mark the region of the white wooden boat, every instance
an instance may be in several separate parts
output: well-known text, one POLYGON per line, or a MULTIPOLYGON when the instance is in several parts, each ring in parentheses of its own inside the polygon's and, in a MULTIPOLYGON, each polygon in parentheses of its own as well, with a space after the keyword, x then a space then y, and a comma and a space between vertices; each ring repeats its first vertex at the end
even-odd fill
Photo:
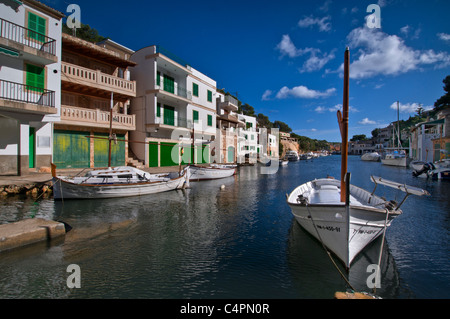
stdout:
POLYGON ((282 166, 287 166, 289 162, 288 160, 279 160, 279 165, 282 166))
POLYGON ((321 242, 327 249, 332 251, 344 264, 348 269, 354 259, 367 245, 384 232, 394 218, 402 213, 400 207, 409 195, 429 195, 427 191, 386 180, 379 177, 370 177, 376 186, 380 184, 392 187, 406 192, 406 196, 399 205, 394 201, 389 202, 379 197, 374 195, 375 189, 370 192, 350 184, 350 173, 347 172, 348 148, 349 92, 349 49, 347 48, 345 53, 344 72, 344 87, 343 112, 337 110, 337 115, 342 138, 341 181, 329 178, 317 179, 303 184, 294 189, 287 197, 287 202, 297 222, 307 231, 321 242))
POLYGON ((381 159, 382 164, 390 166, 408 167, 412 159, 406 156, 407 155, 401 152, 395 151, 394 152, 386 154, 384 158, 381 159))
POLYGON ((428 163, 424 162, 424 164, 416 163, 413 167, 417 168, 412 172, 412 176, 434 180, 450 180, 450 168, 446 165, 440 165, 437 163, 435 164, 431 162, 428 163))
POLYGON ((85 176, 70 177, 60 176, 56 176, 56 166, 52 163, 53 189, 54 199, 58 200, 73 199, 113 198, 144 195, 158 193, 188 187, 190 170, 189 166, 184 169, 179 173, 175 172, 158 174, 151 174, 133 167, 125 166, 103 169, 89 171, 85 176))
POLYGON ((285 155, 285 158, 289 161, 298 161, 300 158, 298 154, 295 150, 288 150, 285 155))
MULTIPOLYGON (((402 213, 400 207, 403 201, 398 205, 393 201, 387 201, 365 190, 353 185, 349 185, 349 196, 347 202, 341 202, 341 181, 335 179, 325 178, 311 181, 299 186, 288 195, 287 201, 297 222, 307 231, 321 242, 330 250, 349 268, 354 259, 367 245, 378 237, 391 223, 393 219, 402 213)), ((405 200, 409 194, 422 195, 430 195, 426 191, 413 187, 372 176, 371 179, 374 183, 389 186, 406 192, 405 200)))
POLYGON ((232 166, 218 164, 214 164, 209 166, 205 166, 191 165, 190 168, 190 175, 189 180, 192 181, 208 180, 217 179, 233 176, 236 171, 236 167, 232 166))
POLYGON ((380 161, 381 155, 377 152, 370 152, 366 153, 361 156, 361 160, 366 161, 380 161))

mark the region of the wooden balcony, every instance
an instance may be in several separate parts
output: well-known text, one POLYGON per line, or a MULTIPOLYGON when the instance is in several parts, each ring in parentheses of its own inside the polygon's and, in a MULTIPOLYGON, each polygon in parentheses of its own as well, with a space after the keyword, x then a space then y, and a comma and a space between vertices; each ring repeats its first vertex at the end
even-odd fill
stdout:
MULTIPOLYGON (((71 106, 67 106, 61 105, 61 121, 57 124, 75 125, 77 126, 103 128, 109 128, 110 122, 110 112, 104 111, 97 109, 90 109, 71 106)), ((135 115, 129 115, 117 113, 113 113, 112 124, 112 128, 116 130, 124 130, 128 131, 135 130, 136 127, 135 122, 135 115)))
POLYGON ((75 92, 102 96, 103 97, 108 97, 112 91, 115 95, 115 98, 121 98, 126 99, 136 96, 136 81, 129 81, 118 77, 103 73, 98 70, 94 70, 76 65, 65 62, 61 62, 62 73, 61 77, 63 89, 75 92))

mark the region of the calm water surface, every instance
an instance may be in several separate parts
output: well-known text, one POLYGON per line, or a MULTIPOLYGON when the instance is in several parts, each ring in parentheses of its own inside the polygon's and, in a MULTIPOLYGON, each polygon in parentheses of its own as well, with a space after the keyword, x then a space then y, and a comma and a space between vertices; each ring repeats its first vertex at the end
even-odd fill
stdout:
MULTIPOLYGON (((260 175, 261 166, 241 167, 235 177, 215 181, 195 182, 190 189, 134 198, 102 200, 78 200, 55 202, 51 199, 32 200, 19 197, 9 198, 1 202, 0 223, 10 222, 33 216, 61 220, 73 226, 64 239, 50 244, 38 244, 0 254, 0 298, 332 298, 336 291, 343 291, 348 287, 319 243, 306 233, 295 221, 285 200, 285 195, 302 183, 329 175, 340 178, 340 156, 332 156, 309 161, 292 162, 286 167, 280 167, 276 174, 260 175), (67 268, 71 264, 78 264, 81 270, 81 289, 69 289, 66 284, 67 268)), ((449 245, 450 215, 450 183, 412 178, 410 169, 384 166, 380 163, 364 162, 358 157, 349 157, 349 166, 353 184, 369 190, 374 188, 368 177, 372 174, 426 189, 432 194, 429 198, 410 197, 403 206, 404 214, 395 219, 388 229, 383 252, 381 288, 376 293, 384 298, 450 298, 450 249, 449 245)), ((377 263, 381 239, 377 239, 357 258, 348 275, 351 285, 357 290, 370 291, 366 285, 367 265, 377 263)), ((400 200, 403 194, 379 185, 376 193, 387 198, 400 200)))

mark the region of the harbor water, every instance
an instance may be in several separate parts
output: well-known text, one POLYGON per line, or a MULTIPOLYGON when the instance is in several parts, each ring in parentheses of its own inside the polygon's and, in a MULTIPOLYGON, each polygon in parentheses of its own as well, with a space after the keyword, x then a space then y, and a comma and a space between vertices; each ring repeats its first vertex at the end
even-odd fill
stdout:
MULTIPOLYGON (((195 298, 262 298, 267 299, 318 298, 333 298, 335 291, 345 291, 348 287, 320 243, 302 229, 294 219, 286 202, 286 195, 299 185, 312 179, 330 176, 340 179, 340 156, 329 156, 306 161, 291 162, 285 167, 280 167, 275 174, 261 174, 262 165, 240 167, 236 176, 216 181, 193 182, 190 189, 132 198, 55 201, 51 198, 35 200, 18 196, 1 199, 0 223, 17 221, 26 218, 41 217, 65 222, 73 228, 60 241, 38 244, 0 253, 0 298, 195 298), (68 265, 79 265, 81 288, 68 288, 68 265)), ((445 181, 430 181, 413 177, 410 169, 385 166, 378 162, 364 162, 357 156, 350 156, 348 165, 352 184, 371 191, 374 185, 370 180, 370 174, 425 189, 432 194, 428 197, 410 196, 402 207, 403 212, 387 230, 382 252, 381 280, 375 294, 383 298, 422 298, 429 299, 450 297, 450 183, 445 181)), ((381 243, 380 237, 361 252, 347 274, 337 259, 337 267, 348 276, 351 286, 357 290, 369 292, 368 279, 372 273, 367 267, 378 262, 381 243)), ((402 200, 404 193, 387 187, 378 186, 375 193, 388 199, 402 200)))

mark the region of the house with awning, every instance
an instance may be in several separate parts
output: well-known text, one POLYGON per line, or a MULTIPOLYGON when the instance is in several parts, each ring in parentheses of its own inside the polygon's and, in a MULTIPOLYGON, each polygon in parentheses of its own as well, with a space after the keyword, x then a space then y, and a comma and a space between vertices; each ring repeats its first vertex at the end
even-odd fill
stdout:
POLYGON ((0 174, 13 174, 20 175, 37 170, 42 167, 49 167, 52 159, 53 131, 53 124, 60 120, 61 80, 61 25, 64 14, 40 2, 31 0, 1 0, 0 6, 0 174))

